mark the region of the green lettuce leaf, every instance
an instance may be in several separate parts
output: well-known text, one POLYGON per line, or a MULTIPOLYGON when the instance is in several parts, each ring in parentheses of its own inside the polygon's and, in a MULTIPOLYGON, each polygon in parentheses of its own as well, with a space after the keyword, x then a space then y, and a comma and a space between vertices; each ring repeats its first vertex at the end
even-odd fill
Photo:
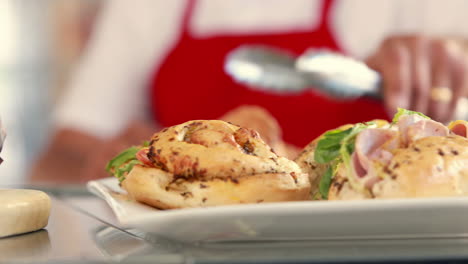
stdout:
POLYGON ((142 163, 138 160, 134 159, 124 164, 120 167, 116 168, 114 171, 114 176, 118 178, 119 180, 119 182, 122 182, 124 179, 125 181, 125 176, 133 169, 134 165, 141 165, 142 163))
POLYGON ((319 183, 319 191, 322 198, 323 199, 328 199, 328 195, 332 179, 333 175, 333 171, 332 167, 329 167, 325 172, 321 179, 319 183))
POLYGON ((137 152, 141 150, 143 147, 147 147, 150 142, 146 141, 140 146, 133 146, 123 151, 112 159, 106 166, 106 171, 110 174, 118 178, 121 183, 124 180, 126 175, 132 170, 134 166, 138 164, 142 164, 136 157, 137 152))
MULTIPOLYGON (((366 123, 361 123, 357 124, 351 128, 344 130, 333 130, 325 133, 323 138, 318 142, 314 154, 315 162, 323 164, 328 164, 329 167, 322 177, 319 183, 319 190, 323 199, 327 199, 332 178, 336 175, 337 170, 336 169, 338 164, 343 162, 349 176, 352 171, 351 160, 351 156, 354 151, 356 136, 363 130, 375 125, 375 122, 368 122, 366 123)), ((358 189, 358 187, 351 179, 349 182, 358 189)))
POLYGON ((430 118, 422 113, 405 109, 401 108, 398 108, 398 110, 396 114, 394 116, 392 120, 392 124, 396 124, 399 120, 401 116, 406 115, 418 115, 426 119, 430 119, 430 118))
POLYGON ((352 127, 346 130, 342 130, 338 129, 326 132, 323 137, 318 143, 314 153, 314 157, 316 162, 321 164, 325 164, 330 162, 334 160, 340 156, 340 152, 341 144, 342 140, 348 136, 352 132, 352 127))

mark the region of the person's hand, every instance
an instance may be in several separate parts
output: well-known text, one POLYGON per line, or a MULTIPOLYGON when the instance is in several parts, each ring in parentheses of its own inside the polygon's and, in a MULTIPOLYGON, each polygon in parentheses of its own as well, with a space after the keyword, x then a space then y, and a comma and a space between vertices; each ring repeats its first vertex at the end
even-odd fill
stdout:
POLYGON ((282 131, 280 126, 277 120, 265 109, 261 107, 253 105, 242 105, 235 108, 226 113, 218 119, 225 121, 230 122, 236 125, 253 129, 257 131, 265 142, 270 145, 275 143, 281 140, 282 135, 282 131))
POLYGON ((468 66, 468 58, 465 51, 460 43, 456 41, 424 36, 394 36, 384 40, 375 53, 367 59, 368 65, 381 73, 383 78, 383 90, 385 105, 391 115, 400 107, 424 113, 436 120, 447 123, 453 117, 457 102, 459 98, 468 96, 468 82, 467 78, 468 66))
POLYGON ((83 132, 72 129, 60 129, 53 137, 51 143, 45 151, 39 158, 32 167, 29 177, 29 181, 36 184, 70 184, 83 183, 89 180, 111 176, 105 170, 106 164, 115 156, 122 151, 131 146, 141 144, 144 140, 148 140, 156 130, 152 124, 140 121, 134 121, 129 124, 128 127, 117 136, 108 140, 103 140, 83 132))

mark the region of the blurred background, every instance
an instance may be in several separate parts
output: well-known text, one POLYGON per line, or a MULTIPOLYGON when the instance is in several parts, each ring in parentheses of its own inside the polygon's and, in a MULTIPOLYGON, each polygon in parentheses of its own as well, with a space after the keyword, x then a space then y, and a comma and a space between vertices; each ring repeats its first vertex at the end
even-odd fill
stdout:
POLYGON ((25 0, 2 0, 0 4, 0 116, 7 133, 7 138, 2 155, 5 161, 0 168, 0 184, 13 184, 23 182, 34 159, 48 139, 47 134, 50 130, 49 121, 49 115, 55 103, 60 97, 71 71, 74 67, 91 32, 93 23, 98 12, 104 0, 35 1, 25 0))

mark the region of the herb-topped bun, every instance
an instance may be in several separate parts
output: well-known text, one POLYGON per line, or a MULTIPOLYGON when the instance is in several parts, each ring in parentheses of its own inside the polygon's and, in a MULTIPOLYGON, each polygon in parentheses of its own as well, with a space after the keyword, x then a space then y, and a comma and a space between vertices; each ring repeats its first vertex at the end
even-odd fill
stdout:
POLYGON ((155 134, 147 145, 131 148, 118 156, 110 162, 107 168, 109 172, 118 177, 123 188, 136 200, 161 209, 213 206, 231 204, 273 202, 305 200, 309 199, 310 185, 307 174, 303 173, 296 163, 285 158, 277 156, 271 148, 265 144, 256 131, 239 127, 223 121, 214 120, 210 121, 201 120, 188 122, 165 129, 155 134))
POLYGON ((349 199, 424 197, 457 196, 468 195, 468 145, 467 132, 468 122, 461 120, 452 122, 448 127, 431 119, 419 113, 400 109, 391 124, 381 121, 375 121, 329 131, 310 144, 304 153, 296 160, 305 172, 309 172, 313 184, 312 191, 316 199, 327 199, 332 200, 349 199))

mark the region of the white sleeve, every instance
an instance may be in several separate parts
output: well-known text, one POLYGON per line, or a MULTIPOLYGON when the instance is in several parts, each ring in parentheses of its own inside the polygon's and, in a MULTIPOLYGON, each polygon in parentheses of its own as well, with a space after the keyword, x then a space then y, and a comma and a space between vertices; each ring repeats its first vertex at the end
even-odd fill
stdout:
POLYGON ((393 35, 416 34, 423 34, 431 36, 437 36, 468 37, 468 28, 466 25, 466 11, 468 8, 468 1, 464 0, 431 0, 419 1, 397 0, 356 0, 354 1, 344 1, 336 2, 336 7, 333 11, 335 16, 331 22, 335 36, 345 51, 356 58, 363 59, 372 54, 379 46, 385 38, 393 35))
POLYGON ((164 56, 177 40, 180 35, 179 29, 182 21, 182 15, 186 4, 186 0, 140 0, 136 1, 118 0, 107 1, 107 3, 99 17, 93 34, 78 66, 72 77, 68 86, 58 105, 53 117, 56 127, 76 129, 100 137, 108 137, 114 135, 124 128, 130 120, 141 118, 147 118, 149 102, 148 98, 148 82, 153 72, 159 65, 164 56))

